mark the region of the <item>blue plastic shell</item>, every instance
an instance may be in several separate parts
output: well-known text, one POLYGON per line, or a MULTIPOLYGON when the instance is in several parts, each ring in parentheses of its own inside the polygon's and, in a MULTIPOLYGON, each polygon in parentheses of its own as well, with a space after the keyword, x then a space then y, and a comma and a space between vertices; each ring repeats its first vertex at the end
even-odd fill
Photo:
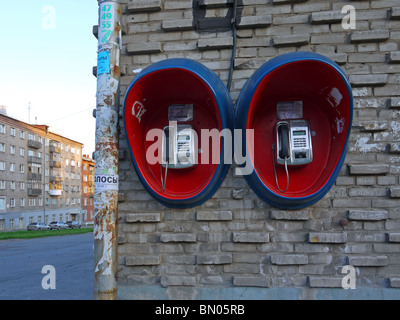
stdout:
MULTIPOLYGON (((312 194, 302 197, 292 197, 279 194, 266 186, 260 178, 255 169, 250 175, 246 175, 245 178, 249 185, 260 198, 271 205, 278 208, 291 210, 304 208, 313 205, 324 197, 334 184, 340 172, 346 158, 353 115, 353 99, 351 86, 346 75, 336 63, 326 57, 319 54, 308 52, 296 52, 285 54, 272 59, 259 68, 247 82, 242 90, 237 103, 236 112, 236 129, 242 129, 242 141, 244 141, 241 152, 244 155, 248 153, 248 147, 246 144, 246 132, 249 108, 255 93, 262 80, 276 70, 289 64, 305 61, 314 61, 326 64, 332 67, 333 72, 339 74, 347 89, 347 97, 349 100, 350 116, 347 120, 349 124, 345 140, 344 147, 342 148, 339 160, 330 177, 324 185, 312 194)), ((254 148, 263 148, 266 146, 255 145, 254 148)), ((303 77, 306 79, 308 75, 304 73, 303 77)), ((288 87, 288 93, 292 88, 288 87)), ((324 76, 329 77, 329 73, 324 76)))
MULTIPOLYGON (((131 92, 135 90, 135 85, 143 78, 151 74, 170 69, 183 69, 199 77, 205 85, 209 87, 216 102, 218 109, 221 126, 221 130, 226 129, 230 129, 233 133, 234 125, 234 107, 227 89, 217 74, 198 62, 188 59, 169 59, 153 64, 145 69, 133 80, 128 89, 125 98, 123 115, 124 115, 125 132, 127 136, 126 127, 127 127, 125 112, 127 98, 131 92)), ((224 156, 225 142, 221 141, 221 155, 219 163, 212 178, 204 189, 198 193, 185 199, 171 199, 171 197, 164 197, 157 192, 149 185, 139 169, 135 156, 136 150, 132 150, 128 138, 127 139, 134 168, 142 184, 152 197, 165 206, 173 208, 188 208, 200 205, 206 201, 217 191, 224 179, 230 167, 230 163, 224 163, 224 156)), ((187 179, 191 179, 190 171, 188 172, 187 179)), ((157 94, 157 88, 154 88, 154 94, 157 94)), ((170 79, 172 83, 175 79, 170 79)))

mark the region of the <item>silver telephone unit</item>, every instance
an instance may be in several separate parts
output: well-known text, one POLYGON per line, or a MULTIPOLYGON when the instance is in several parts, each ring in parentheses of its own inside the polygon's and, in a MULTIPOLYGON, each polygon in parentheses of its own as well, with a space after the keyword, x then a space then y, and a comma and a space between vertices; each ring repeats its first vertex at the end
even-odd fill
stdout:
POLYGON ((195 155, 195 139, 193 130, 191 125, 177 125, 175 126, 167 126, 163 128, 164 134, 164 138, 162 142, 162 165, 165 169, 168 163, 168 168, 173 169, 182 169, 189 168, 194 166, 196 162, 195 155))
POLYGON ((291 120, 278 122, 276 128, 276 143, 278 147, 276 153, 277 164, 282 165, 286 164, 292 166, 310 164, 313 160, 312 143, 310 127, 308 121, 302 119, 300 120, 291 120))

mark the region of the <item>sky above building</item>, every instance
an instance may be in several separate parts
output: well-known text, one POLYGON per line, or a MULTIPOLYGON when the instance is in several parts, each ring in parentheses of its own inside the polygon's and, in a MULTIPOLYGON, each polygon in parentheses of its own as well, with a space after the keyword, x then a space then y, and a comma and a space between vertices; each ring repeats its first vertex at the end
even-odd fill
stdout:
POLYGON ((61 135, 84 144, 83 153, 91 155, 95 148, 95 118, 91 115, 96 106, 96 79, 92 73, 92 69, 97 63, 97 40, 92 33, 92 27, 98 23, 98 4, 96 0, 20 0, 18 1, 1 1, 2 25, 3 29, 0 35, 1 42, 0 59, 0 105, 7 106, 7 115, 30 124, 45 124, 50 126, 50 131, 61 135))

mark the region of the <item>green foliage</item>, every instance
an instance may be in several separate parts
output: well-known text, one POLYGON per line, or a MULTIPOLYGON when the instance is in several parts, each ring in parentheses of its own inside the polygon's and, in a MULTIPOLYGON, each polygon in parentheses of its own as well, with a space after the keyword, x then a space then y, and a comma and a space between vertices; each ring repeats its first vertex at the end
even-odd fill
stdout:
POLYGON ((55 236, 71 235, 78 234, 93 232, 93 228, 82 228, 80 229, 72 229, 60 230, 38 231, 25 231, 5 232, 1 232, 0 235, 0 240, 15 239, 28 239, 44 237, 55 236))

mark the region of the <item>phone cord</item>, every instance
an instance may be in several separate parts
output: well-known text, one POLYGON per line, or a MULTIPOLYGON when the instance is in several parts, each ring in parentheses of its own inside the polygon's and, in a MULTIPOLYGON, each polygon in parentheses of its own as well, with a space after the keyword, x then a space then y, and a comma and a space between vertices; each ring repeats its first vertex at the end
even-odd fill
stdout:
POLYGON ((167 178, 167 174, 169 162, 167 160, 165 171, 165 176, 163 180, 162 167, 161 163, 160 165, 161 177, 162 186, 163 190, 164 193, 165 191, 167 178))
POLYGON ((289 174, 288 170, 287 163, 288 158, 286 156, 285 159, 285 168, 287 180, 287 182, 286 188, 283 192, 281 188, 280 188, 277 176, 276 164, 275 153, 275 144, 273 144, 272 148, 273 150, 272 155, 273 157, 274 169, 276 184, 278 188, 281 193, 286 193, 289 187, 289 174))

